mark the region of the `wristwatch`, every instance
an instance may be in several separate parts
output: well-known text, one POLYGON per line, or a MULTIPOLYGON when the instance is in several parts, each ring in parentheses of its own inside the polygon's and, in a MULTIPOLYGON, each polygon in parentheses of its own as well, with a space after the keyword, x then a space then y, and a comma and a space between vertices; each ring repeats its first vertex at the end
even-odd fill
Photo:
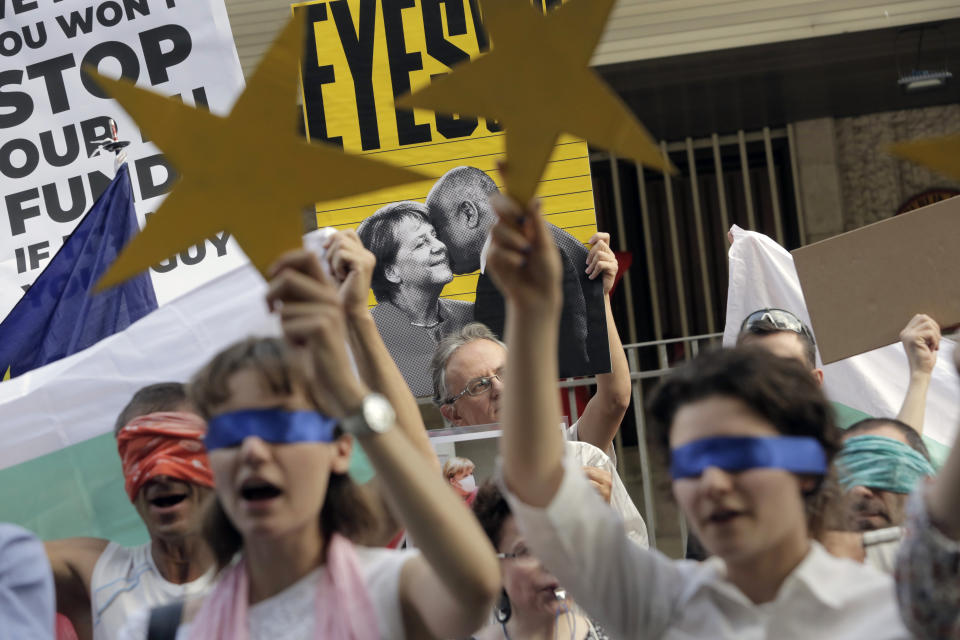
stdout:
POLYGON ((395 412, 389 401, 382 395, 378 393, 368 393, 363 399, 358 411, 341 419, 340 426, 346 432, 356 436, 364 436, 385 433, 393 427, 395 420, 395 412))

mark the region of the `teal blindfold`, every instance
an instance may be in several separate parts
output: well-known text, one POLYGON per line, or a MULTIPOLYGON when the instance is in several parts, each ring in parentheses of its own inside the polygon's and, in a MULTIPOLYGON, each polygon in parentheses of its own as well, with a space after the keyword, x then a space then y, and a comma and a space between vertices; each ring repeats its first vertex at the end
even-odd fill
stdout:
POLYGON ((922 478, 935 475, 935 470, 930 462, 921 454, 906 444, 888 437, 866 435, 852 437, 845 441, 843 447, 835 459, 840 482, 845 490, 858 486, 904 494, 910 493, 922 478))

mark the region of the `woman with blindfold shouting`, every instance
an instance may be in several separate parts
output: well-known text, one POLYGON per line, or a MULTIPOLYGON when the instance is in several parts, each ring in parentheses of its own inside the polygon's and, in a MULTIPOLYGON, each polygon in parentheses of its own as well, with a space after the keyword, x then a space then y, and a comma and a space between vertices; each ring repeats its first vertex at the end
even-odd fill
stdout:
MULTIPOLYGON (((492 547, 466 507, 404 433, 395 428, 392 404, 359 381, 347 350, 348 328, 338 288, 313 255, 304 251, 287 254, 274 269, 267 301, 281 316, 285 339, 251 338, 224 350, 196 375, 191 384, 191 396, 209 425, 206 439, 216 492, 204 530, 220 571, 218 583, 203 601, 186 603, 175 639, 397 639, 422 636, 463 637, 481 625, 499 587, 498 566, 492 547), (358 546, 372 525, 369 503, 347 474, 355 437, 371 461, 393 512, 423 549, 422 554, 358 546)), ((140 621, 129 637, 144 637, 145 620, 140 621)))
POLYGON ((505 391, 502 412, 502 481, 515 521, 533 552, 612 638, 888 639, 909 637, 896 611, 892 579, 870 568, 831 556, 809 537, 808 511, 817 504, 820 486, 837 446, 830 407, 808 372, 799 365, 749 348, 707 354, 684 366, 664 381, 650 406, 659 431, 668 441, 675 498, 697 536, 714 557, 702 563, 677 561, 630 543, 616 515, 601 501, 572 463, 564 461, 556 389, 557 370, 556 349, 561 297, 560 261, 536 204, 526 209, 501 196, 493 201, 500 219, 493 229, 487 268, 507 300, 506 334, 512 383, 505 391))

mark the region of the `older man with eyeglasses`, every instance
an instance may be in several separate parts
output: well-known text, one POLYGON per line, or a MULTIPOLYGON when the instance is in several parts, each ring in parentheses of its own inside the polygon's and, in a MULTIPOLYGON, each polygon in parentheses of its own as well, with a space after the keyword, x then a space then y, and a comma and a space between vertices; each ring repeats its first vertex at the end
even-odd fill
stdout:
MULTIPOLYGON (((506 347, 486 326, 479 323, 471 323, 440 341, 432 365, 433 374, 434 400, 447 422, 456 426, 470 426, 499 423, 501 397, 506 379, 505 365, 507 354, 506 347)), ((648 541, 645 523, 618 475, 613 459, 596 446, 582 440, 584 433, 595 433, 597 425, 591 424, 591 420, 603 420, 608 413, 599 410, 598 403, 602 402, 599 391, 590 401, 580 420, 567 429, 567 454, 575 458, 599 493, 620 513, 629 537, 638 544, 647 548, 648 541)), ((608 450, 612 455, 612 447, 607 440, 608 450)), ((617 427, 622 416, 622 411, 617 419, 617 427)))

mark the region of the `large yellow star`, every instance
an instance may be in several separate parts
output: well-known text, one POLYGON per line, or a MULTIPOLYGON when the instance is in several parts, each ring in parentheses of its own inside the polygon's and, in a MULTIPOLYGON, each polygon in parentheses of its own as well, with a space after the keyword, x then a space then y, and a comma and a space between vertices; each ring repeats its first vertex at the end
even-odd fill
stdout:
POLYGON ((891 147, 891 152, 900 157, 926 167, 954 180, 960 180, 960 133, 939 137, 922 139, 898 143, 891 147))
POLYGON ((430 109, 443 113, 496 119, 506 127, 507 191, 520 202, 527 202, 533 195, 559 135, 567 132, 622 156, 659 170, 673 170, 650 135, 625 104, 589 66, 589 61, 602 32, 614 0, 573 0, 543 16, 524 0, 481 0, 484 25, 492 40, 492 52, 457 66, 450 74, 397 101, 398 106, 430 109))
POLYGON ((297 12, 271 46, 227 117, 220 117, 137 87, 126 81, 117 81, 86 70, 129 113, 182 176, 144 230, 133 239, 97 285, 102 288, 118 284, 170 256, 222 230, 229 230, 261 274, 284 251, 302 245, 302 209, 313 203, 426 179, 424 174, 346 153, 331 145, 310 144, 297 135, 295 103, 304 30, 304 12, 297 12))

